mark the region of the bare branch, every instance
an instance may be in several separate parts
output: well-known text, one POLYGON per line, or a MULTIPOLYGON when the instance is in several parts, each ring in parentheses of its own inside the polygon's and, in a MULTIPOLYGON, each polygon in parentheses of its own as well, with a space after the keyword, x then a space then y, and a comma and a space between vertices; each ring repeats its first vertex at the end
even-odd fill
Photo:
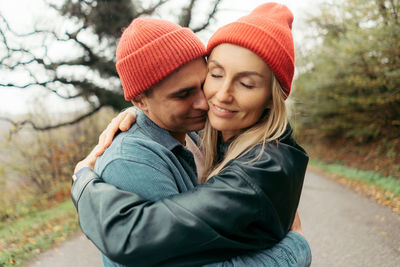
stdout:
POLYGON ((68 100, 68 99, 72 99, 80 97, 84 94, 80 93, 74 95, 70 95, 66 96, 59 93, 58 90, 53 89, 47 86, 50 84, 58 83, 61 83, 74 85, 78 83, 76 82, 68 81, 64 79, 58 78, 53 80, 43 82, 39 82, 37 81, 28 83, 21 85, 19 85, 11 83, 4 84, 0 84, 0 87, 12 87, 20 89, 24 89, 33 86, 41 86, 47 90, 55 94, 59 97, 68 100))
POLYGON ((10 57, 10 49, 5 35, 1 29, 0 30, 0 34, 3 40, 3 43, 5 47, 7 50, 7 55, 0 60, 0 65, 3 61, 3 60, 9 57, 10 57))
POLYGON ((190 2, 187 7, 183 8, 182 12, 180 17, 179 24, 184 27, 189 27, 192 17, 193 8, 196 1, 197 0, 190 0, 190 2))
POLYGON ((31 126, 34 130, 41 131, 45 131, 58 128, 65 126, 72 125, 79 122, 88 117, 94 114, 99 111, 102 107, 102 105, 99 105, 88 112, 75 118, 72 120, 60 123, 54 125, 40 126, 31 120, 25 120, 17 122, 16 122, 9 118, 5 117, 0 117, 0 120, 6 121, 13 125, 13 127, 9 132, 9 140, 11 140, 13 135, 15 134, 23 128, 23 126, 27 125, 31 125, 31 126))
MULTIPOLYGON (((120 29, 124 27, 134 18, 155 13, 167 0, 156 0, 148 7, 141 6, 141 0, 134 4, 132 0, 110 1, 86 0, 79 1, 67 0, 55 5, 49 0, 44 0, 49 6, 54 8, 63 17, 73 24, 73 29, 61 32, 59 27, 52 27, 52 25, 40 25, 21 31, 13 29, 13 25, 0 13, 0 49, 3 49, 0 58, 0 69, 13 74, 21 71, 24 79, 13 79, 14 76, 5 77, 0 82, 0 89, 7 87, 18 89, 24 89, 38 86, 64 99, 80 98, 94 107, 110 106, 116 110, 123 108, 130 102, 124 102, 119 86, 116 81, 118 77, 115 67, 115 51, 117 42, 120 37, 120 29), (67 47, 71 46, 75 53, 71 53, 67 55, 53 54, 53 48, 58 48, 54 45, 66 41, 67 47), (84 37, 84 34, 95 38, 95 44, 84 37), (104 85, 99 83, 105 79, 104 85), (91 74, 85 76, 85 72, 91 74), (94 100, 96 104, 90 103, 94 100), (84 73, 80 72, 84 68, 84 73)), ((11 122, 17 130, 24 125, 31 125, 36 130, 45 130, 52 129, 77 122, 79 118, 70 122, 66 122, 51 126, 38 126, 28 120, 21 122, 11 122)), ((193 19, 197 0, 186 0, 187 4, 186 10, 182 14, 183 23, 189 25, 193 19)), ((216 13, 221 0, 214 0, 208 17, 208 21, 199 26, 195 31, 203 30, 208 26, 216 13)))
POLYGON ((198 27, 193 29, 194 32, 199 32, 207 28, 210 24, 212 19, 214 19, 216 14, 217 13, 219 9, 218 8, 222 0, 216 0, 214 4, 213 10, 210 12, 206 21, 204 24, 198 27))
POLYGON ((42 30, 36 29, 30 32, 24 33, 23 34, 19 33, 18 33, 11 28, 8 22, 2 14, 0 12, 0 19, 5 25, 8 31, 9 32, 13 34, 14 36, 24 38, 22 37, 27 37, 42 33, 46 34, 50 34, 54 36, 57 40, 62 41, 68 41, 68 39, 63 39, 58 37, 58 36, 55 32, 47 30, 42 30))
POLYGON ((160 0, 160 1, 151 7, 147 8, 148 9, 143 9, 136 13, 134 17, 135 18, 139 17, 143 15, 150 15, 154 13, 156 9, 168 1, 169 0, 160 0))
POLYGON ((68 40, 73 40, 78 44, 87 52, 90 59, 94 61, 95 60, 98 58, 89 46, 85 44, 77 39, 77 35, 78 35, 80 31, 84 29, 83 26, 73 33, 66 33, 69 38, 71 38, 68 40))

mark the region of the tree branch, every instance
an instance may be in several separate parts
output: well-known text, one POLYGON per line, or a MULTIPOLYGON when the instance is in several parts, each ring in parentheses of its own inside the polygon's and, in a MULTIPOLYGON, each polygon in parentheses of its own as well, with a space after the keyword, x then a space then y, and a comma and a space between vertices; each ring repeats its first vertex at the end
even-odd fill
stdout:
POLYGON ((13 135, 23 128, 23 126, 27 125, 31 125, 31 126, 34 130, 41 131, 45 131, 62 127, 75 124, 92 115, 99 111, 102 107, 102 105, 99 105, 88 112, 75 118, 72 120, 60 123, 54 125, 40 126, 31 120, 25 120, 17 122, 16 122, 9 118, 5 117, 0 117, 0 120, 6 121, 13 125, 13 129, 10 129, 8 139, 11 140, 13 135))
POLYGON ((189 27, 192 17, 193 8, 196 1, 197 0, 190 0, 190 1, 187 7, 183 8, 179 21, 179 24, 184 27, 189 27))
POLYGON ((66 96, 59 93, 58 90, 53 89, 47 86, 50 84, 54 84, 59 82, 61 83, 74 85, 76 82, 69 81, 58 78, 58 79, 46 81, 44 82, 32 82, 21 85, 19 85, 11 83, 4 84, 0 84, 0 87, 12 87, 20 89, 24 89, 33 86, 41 86, 47 90, 55 94, 59 97, 66 100, 77 98, 82 96, 84 94, 80 93, 74 95, 70 95, 66 96))
POLYGON ((168 1, 169 0, 161 0, 153 6, 146 9, 143 9, 137 12, 134 16, 134 18, 137 18, 143 15, 150 15, 154 13, 156 9, 168 1))
MULTIPOLYGON (((96 110, 107 105, 118 111, 130 104, 122 98, 122 91, 116 81, 118 77, 115 67, 115 51, 122 29, 134 18, 153 14, 169 0, 155 0, 150 5, 142 6, 143 1, 121 0, 84 0, 80 1, 66 0, 56 5, 51 4, 51 0, 44 0, 49 6, 54 8, 64 18, 70 22, 66 31, 59 31, 60 27, 52 27, 53 25, 38 25, 23 31, 12 29, 13 25, 0 12, 0 48, 2 52, 0 58, 0 69, 13 75, 4 75, 0 83, 0 89, 7 87, 22 89, 38 86, 55 94, 63 99, 81 98, 93 106, 100 106, 96 110), (73 53, 58 54, 53 51, 62 42, 67 42, 67 47, 72 46, 73 53), (22 71, 22 79, 18 78, 14 79, 13 74, 22 71), (83 35, 91 37, 96 42, 88 41, 83 35), (95 101, 96 105, 90 102, 95 101)), ((80 118, 70 121, 51 126, 38 126, 28 120, 21 122, 11 122, 16 129, 26 125, 31 125, 36 130, 45 130, 52 129, 77 122, 80 118)), ((212 0, 214 6, 210 6, 206 19, 195 31, 200 31, 209 26, 217 11, 221 0, 212 0)), ((189 25, 193 19, 197 0, 186 0, 187 6, 183 13, 183 23, 189 25)), ((94 113, 90 112, 84 116, 89 116, 94 113)))
POLYGON ((213 10, 210 12, 206 21, 204 24, 198 27, 194 28, 193 29, 194 32, 199 32, 207 28, 210 24, 212 19, 214 19, 216 14, 217 13, 219 9, 218 8, 222 1, 223 0, 216 0, 214 4, 213 10))
POLYGON ((7 31, 14 35, 14 36, 22 38, 32 36, 38 34, 50 34, 54 36, 58 41, 68 41, 68 39, 64 39, 59 37, 54 31, 44 30, 36 29, 30 32, 24 33, 18 33, 12 29, 7 21, 4 16, 0 13, 0 19, 5 25, 7 29, 7 31))

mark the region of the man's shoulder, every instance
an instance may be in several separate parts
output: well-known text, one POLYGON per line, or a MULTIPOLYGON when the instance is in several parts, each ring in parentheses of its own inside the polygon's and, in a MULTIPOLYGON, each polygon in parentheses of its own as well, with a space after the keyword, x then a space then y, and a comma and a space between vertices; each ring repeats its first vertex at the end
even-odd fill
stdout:
POLYGON ((138 128, 136 132, 124 132, 119 134, 113 141, 111 145, 105 152, 113 157, 121 157, 144 156, 140 153, 149 154, 171 153, 166 147, 159 143, 153 140, 141 132, 138 128))
POLYGON ((157 164, 173 156, 173 153, 165 147, 144 134, 138 129, 134 129, 137 131, 133 132, 129 131, 118 134, 111 144, 109 148, 107 148, 103 155, 99 157, 96 163, 97 172, 104 169, 106 165, 113 161, 118 160, 140 163, 146 163, 152 162, 152 164, 157 164))

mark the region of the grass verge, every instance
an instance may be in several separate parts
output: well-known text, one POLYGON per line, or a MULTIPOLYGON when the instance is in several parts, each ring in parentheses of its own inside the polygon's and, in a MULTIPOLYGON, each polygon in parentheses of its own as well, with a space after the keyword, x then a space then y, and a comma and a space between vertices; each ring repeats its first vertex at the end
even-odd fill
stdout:
POLYGON ((50 209, 34 213, 19 219, 0 223, 0 266, 19 266, 39 253, 48 249, 56 243, 63 241, 72 233, 74 233, 79 229, 76 211, 70 199, 64 202, 55 206, 50 209))
POLYGON ((381 204, 390 208, 396 213, 400 214, 400 181, 393 177, 382 176, 381 174, 371 171, 365 171, 345 166, 339 163, 325 163, 320 160, 310 160, 311 169, 318 172, 322 172, 325 176, 353 189, 359 193, 367 197, 376 201, 381 204))

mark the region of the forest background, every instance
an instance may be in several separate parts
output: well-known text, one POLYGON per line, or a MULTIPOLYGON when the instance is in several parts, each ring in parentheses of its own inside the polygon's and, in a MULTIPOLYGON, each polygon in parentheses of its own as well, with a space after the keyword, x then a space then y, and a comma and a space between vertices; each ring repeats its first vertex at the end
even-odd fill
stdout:
MULTIPOLYGON (((34 92, 32 112, 27 113, 1 112, 0 128, 3 135, 0 142, 0 266, 19 265, 36 254, 65 239, 78 230, 76 213, 69 199, 70 179, 75 164, 86 155, 97 142, 98 134, 120 110, 130 104, 123 99, 121 87, 115 68, 115 49, 122 31, 132 19, 142 16, 150 16, 166 18, 193 29, 205 42, 217 25, 228 23, 217 16, 227 10, 228 1, 214 0, 200 2, 195 0, 175 1, 88 0, 82 1, 66 0, 62 1, 45 1, 47 12, 57 18, 53 21, 43 20, 26 30, 15 30, 0 8, 0 90, 14 90, 17 94, 34 92), (53 97, 46 101, 43 92, 50 93, 53 97)), ((349 0, 345 1, 322 1, 304 14, 296 29, 303 34, 296 36, 296 74, 293 93, 290 100, 291 118, 297 140, 305 146, 311 157, 311 168, 318 170, 389 207, 395 212, 400 212, 400 11, 399 0, 349 0)))

